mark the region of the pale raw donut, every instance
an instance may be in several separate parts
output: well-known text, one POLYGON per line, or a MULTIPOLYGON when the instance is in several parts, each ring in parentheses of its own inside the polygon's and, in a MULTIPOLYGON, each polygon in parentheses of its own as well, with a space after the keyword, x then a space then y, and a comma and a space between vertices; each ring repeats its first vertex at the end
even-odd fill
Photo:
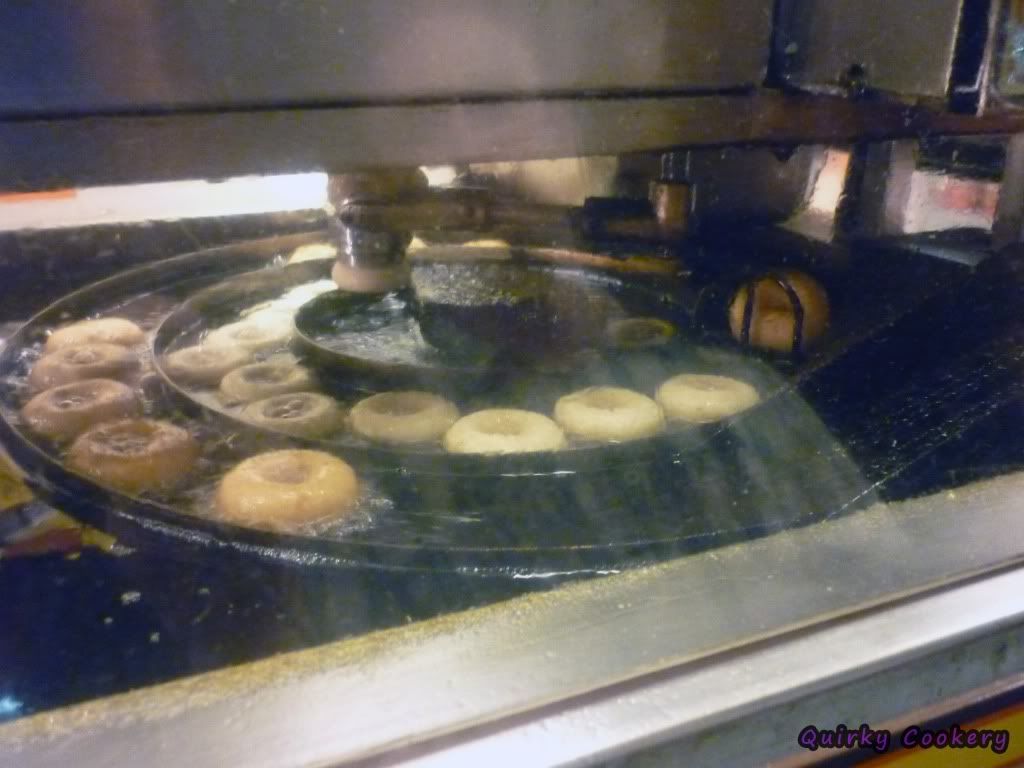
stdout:
POLYGON ((241 418, 252 425, 275 430, 292 436, 312 438, 324 436, 340 429, 344 421, 344 414, 335 401, 328 397, 320 394, 307 392, 298 392, 279 395, 250 403, 241 410, 241 418))
POLYGON ((759 402, 760 397, 756 389, 744 381, 717 375, 681 374, 667 380, 657 389, 656 398, 669 418, 694 423, 706 423, 723 419, 747 409, 759 402))
POLYGON ((222 399, 226 402, 247 402, 264 399, 276 395, 309 390, 315 386, 315 380, 309 370, 293 362, 273 362, 269 361, 242 366, 226 374, 221 381, 219 390, 222 399))
POLYGON ((187 431, 170 423, 145 419, 125 419, 100 424, 81 434, 69 448, 67 464, 70 468, 100 483, 128 493, 136 493, 151 489, 176 485, 191 469, 199 455, 199 444, 187 431))
POLYGON ((225 325, 210 332, 206 340, 207 345, 236 345, 252 352, 257 352, 285 345, 292 337, 294 330, 293 318, 287 313, 275 311, 266 311, 249 316, 245 320, 225 325))
POLYGON ((675 327, 670 323, 659 318, 649 317, 633 317, 614 320, 609 322, 606 333, 609 342, 612 346, 625 349, 636 349, 664 345, 677 333, 675 327))
POLYGON ((331 274, 332 279, 339 289, 356 293, 382 293, 398 289, 409 283, 410 272, 408 264, 404 261, 397 265, 378 269, 358 268, 339 262, 335 262, 331 274))
POLYGON ((240 346, 214 343, 196 345, 180 349, 170 353, 164 359, 164 367, 168 374, 175 380, 191 384, 209 386, 218 384, 230 372, 252 360, 252 353, 240 346))
MULTIPOLYGON (((754 347, 782 352, 792 352, 796 315, 792 299, 774 276, 764 276, 754 282, 754 300, 752 309, 749 342, 754 347)), ((803 315, 801 346, 812 347, 824 334, 829 322, 829 304, 827 295, 823 287, 809 275, 795 270, 784 270, 777 274, 788 282, 799 300, 803 315)), ((744 285, 736 293, 729 307, 729 325, 734 339, 741 340, 744 310, 749 293, 749 285, 744 285)))
POLYGON ((77 322, 53 331, 47 340, 45 346, 45 353, 51 353, 64 348, 86 344, 104 343, 127 347, 135 346, 145 341, 145 334, 135 323, 121 318, 100 318, 77 322))
POLYGON ((357 403, 351 410, 350 419, 354 431, 369 439, 382 442, 400 444, 424 443, 440 439, 459 418, 459 412, 455 405, 441 397, 427 392, 415 391, 397 391, 376 394, 357 403))
POLYGON ((288 264, 303 262, 312 260, 334 258, 337 254, 337 249, 334 245, 327 243, 313 243, 300 246, 293 251, 288 260, 288 264))
POLYGON ((215 499, 221 519, 237 524, 273 530, 287 530, 304 524, 343 517, 352 511, 359 496, 359 481, 353 469, 345 462, 329 454, 307 450, 279 450, 255 456, 240 463, 226 474, 220 482, 215 499))
POLYGON ((630 440, 651 436, 664 429, 665 419, 661 407, 653 400, 645 395, 628 389, 616 387, 591 387, 560 398, 555 405, 554 418, 566 432, 584 439, 610 442, 630 440))
POLYGON ((551 419, 540 413, 514 409, 487 409, 470 414, 459 419, 444 435, 444 447, 451 453, 505 454, 525 452, 556 451, 566 447, 566 438, 561 428, 551 419))
POLYGON ((139 401, 132 389, 123 383, 108 379, 87 379, 52 388, 35 396, 22 408, 21 415, 25 422, 36 433, 55 440, 68 440, 97 423, 140 415, 141 407, 139 401))
POLYGON ((136 355, 124 347, 105 343, 94 343, 62 348, 44 356, 37 361, 29 374, 28 381, 36 390, 45 390, 57 386, 87 379, 104 378, 121 380, 136 372, 140 366, 140 361, 136 355))

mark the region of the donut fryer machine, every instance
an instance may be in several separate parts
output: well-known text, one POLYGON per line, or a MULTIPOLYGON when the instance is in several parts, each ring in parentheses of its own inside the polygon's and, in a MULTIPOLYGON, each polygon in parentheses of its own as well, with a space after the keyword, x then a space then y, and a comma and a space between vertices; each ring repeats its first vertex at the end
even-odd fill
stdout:
MULTIPOLYGON (((3 263, 13 291, 32 297, 0 351, 0 441, 38 497, 141 553, 162 552, 185 564, 216 558, 245 567, 315 574, 330 595, 360 589, 458 592, 475 580, 474 596, 403 598, 393 612, 344 628, 358 633, 399 623, 398 613, 423 617, 600 575, 689 560, 856 524, 868 508, 1018 472, 1024 453, 1007 434, 1024 390, 1024 327, 1017 316, 1024 284, 1018 257, 1024 225, 1024 121, 1019 110, 1018 3, 910 2, 884 11, 894 41, 871 32, 869 2, 652 1, 624 13, 618 3, 561 4, 453 0, 425 6, 385 0, 372 4, 261 4, 250 10, 145 5, 113 14, 130 30, 116 52, 103 52, 105 14, 73 10, 80 31, 64 41, 31 34, 56 23, 45 10, 0 10, 0 67, 14 74, 0 90, 0 185, 10 191, 288 172, 326 173, 326 207, 300 215, 260 217, 256 230, 151 255, 142 246, 111 270, 100 263, 67 268, 82 278, 38 286, 31 263, 3 263), (658 384, 678 372, 717 373, 751 382, 762 396, 757 406, 717 423, 670 427, 654 437, 609 444, 575 442, 564 451, 500 455, 450 454, 437 445, 395 448, 343 433, 322 438, 289 437, 257 426, 167 371, 167 354, 203 339, 208 332, 308 288, 308 296, 288 306, 295 334, 273 353, 312 369, 321 390, 346 407, 373 392, 425 389, 452 399, 463 413, 498 405, 550 413, 559 395, 609 383, 653 395, 658 384), (204 457, 186 487, 132 497, 69 470, 62 448, 32 435, 19 413, 29 392, 25 379, 50 331, 73 320, 106 316, 131 318, 147 331, 146 371, 138 384, 146 415, 183 425, 200 441, 204 457), (578 346, 533 355, 530 325, 509 329, 510 343, 484 365, 426 342, 425 318, 405 277, 453 273, 453 294, 502 271, 539 279, 568 304, 598 306, 578 346), (342 524, 275 532, 220 521, 210 499, 225 471, 250 455, 285 447, 312 448, 337 455, 354 466, 364 487, 356 516, 342 524), (787 352, 755 346, 755 295, 765 280, 780 291, 794 319, 787 352), (656 318, 673 328, 667 344, 623 349, 606 343, 608 318, 656 318), (828 330, 811 339, 793 273, 809 274, 828 294, 828 330), (296 248, 331 245, 335 258, 289 261, 296 248), (372 275, 374 287, 357 286, 352 275, 372 275)), ((856 597, 857 605, 935 582, 922 577, 911 585, 894 577, 856 597)), ((330 758, 386 752, 411 735, 395 732, 359 751, 333 745, 330 758)))

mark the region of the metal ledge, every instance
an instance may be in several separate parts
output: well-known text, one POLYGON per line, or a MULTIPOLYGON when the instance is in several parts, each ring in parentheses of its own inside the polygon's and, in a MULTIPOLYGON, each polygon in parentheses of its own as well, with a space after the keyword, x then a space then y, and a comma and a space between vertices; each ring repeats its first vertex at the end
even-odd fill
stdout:
POLYGON ((77 113, 199 106, 219 110, 246 105, 446 99, 494 94, 548 94, 555 92, 737 88, 762 82, 768 62, 774 0, 650 0, 624 8, 620 0, 589 0, 585 3, 455 0, 310 3, 303 0, 252 0, 240 5, 183 0, 169 4, 145 2, 115 8, 82 4, 60 10, 37 5, 0 5, 0 114, 77 113))
POLYGON ((978 118, 933 112, 896 103, 848 101, 840 98, 785 95, 770 90, 751 93, 583 98, 558 98, 393 105, 183 112, 145 115, 99 115, 47 120, 24 119, 0 120, 0 189, 31 189, 187 178, 212 179, 241 174, 292 172, 615 154, 685 146, 710 146, 738 143, 780 144, 866 140, 927 134, 1008 133, 1024 130, 1024 114, 1002 114, 978 118))
POLYGON ((494 765, 497 755, 514 755, 517 765, 581 765, 634 753, 668 742, 677 759, 656 764, 672 765, 684 754, 686 765, 757 765, 798 752, 796 737, 802 725, 818 722, 823 729, 841 723, 879 723, 943 696, 1024 670, 1024 568, 825 627, 689 666, 668 677, 608 688, 559 711, 544 713, 542 717, 507 721, 504 727, 460 734, 418 748, 395 751, 384 762, 418 767, 494 765), (721 737, 726 724, 735 740, 721 737), (965 649, 966 644, 985 634, 984 640, 965 649), (857 687, 850 684, 880 671, 857 687))
POLYGON ((968 575, 1020 560, 1019 540, 1006 534, 1018 521, 1024 474, 1014 474, 896 505, 878 505, 849 517, 641 570, 575 585, 462 614, 263 661, 28 718, 0 728, 0 752, 26 767, 71 762, 85 768, 115 763, 129 751, 146 754, 149 766, 306 765, 433 759, 514 753, 520 765, 582 761, 692 733, 1005 628, 1024 620, 1024 571, 1015 570, 871 612, 866 608, 949 583, 951 574, 968 575))

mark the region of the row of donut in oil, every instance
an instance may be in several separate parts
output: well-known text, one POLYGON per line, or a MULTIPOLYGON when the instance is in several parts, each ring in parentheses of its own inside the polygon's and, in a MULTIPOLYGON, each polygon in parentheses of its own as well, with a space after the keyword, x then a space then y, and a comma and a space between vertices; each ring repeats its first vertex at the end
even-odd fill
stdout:
MULTIPOLYGON (((240 417, 248 423, 294 436, 318 439, 340 430, 348 423, 355 434, 372 441, 396 445, 413 445, 440 441, 449 452, 493 454, 558 450, 567 446, 567 437, 600 442, 617 442, 647 437, 662 431, 667 420, 702 422, 719 420, 748 407, 759 399, 756 390, 745 382, 718 376, 682 374, 661 384, 654 398, 620 387, 591 387, 559 398, 552 418, 540 413, 508 408, 485 409, 462 417, 455 405, 439 395, 418 391, 382 392, 355 403, 347 417, 336 401, 315 391, 315 376, 289 356, 272 356, 263 362, 249 362, 255 354, 282 347, 292 331, 290 316, 272 311, 262 311, 211 331, 201 343, 171 352, 164 359, 165 371, 180 383, 202 387, 217 387, 217 397, 225 404, 241 404, 240 417)), ((671 325, 655 318, 631 318, 619 323, 617 334, 624 343, 645 344, 675 332, 671 325)))

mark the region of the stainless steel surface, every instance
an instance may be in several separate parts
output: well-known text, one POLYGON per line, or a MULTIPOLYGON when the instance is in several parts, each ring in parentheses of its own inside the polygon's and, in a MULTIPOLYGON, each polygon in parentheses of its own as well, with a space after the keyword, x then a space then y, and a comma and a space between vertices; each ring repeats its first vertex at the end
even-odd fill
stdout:
POLYGON ((15 115, 294 105, 567 93, 572 92, 715 90, 759 85, 767 68, 772 0, 656 0, 627 6, 616 0, 504 2, 500 0, 394 0, 323 2, 253 0, 245 3, 212 4, 198 0, 170 3, 148 1, 113 6, 78 4, 65 8, 6 3, 0 10, 0 114, 15 115))
MULTIPOLYGON (((26 767, 71 761, 85 768, 116 762, 127 751, 146 754, 150 765, 319 765, 361 759, 370 763, 488 753, 492 765, 511 755, 520 765, 583 760, 682 736, 951 648, 987 633, 1000 632, 1024 620, 1024 571, 1014 570, 885 608, 885 602, 951 581, 951 574, 967 575, 1020 561, 1019 542, 1005 533, 1017 523, 1024 476, 1018 473, 890 506, 878 505, 850 516, 638 571, 587 582, 457 615, 28 718, 0 728, 0 750, 26 767)), ((1016 650, 988 670, 1005 674, 1022 659, 1016 650)))
POLYGON ((243 174, 395 167, 485 161, 617 154, 674 147, 753 143, 836 142, 929 134, 1010 133, 1024 129, 1024 114, 1013 113, 974 118, 896 104, 863 103, 834 98, 815 98, 760 92, 751 95, 647 98, 555 99, 427 105, 265 110, 154 116, 113 116, 57 120, 0 121, 0 189, 27 189, 180 178, 217 178, 243 174))
POLYGON ((564 99, 518 102, 280 110, 143 117, 109 117, 48 121, 0 122, 0 188, 34 188, 50 186, 80 186, 152 179, 213 178, 250 173, 275 173, 287 170, 339 170, 478 161, 561 157, 649 149, 678 143, 689 133, 699 133, 706 140, 719 140, 718 128, 751 122, 747 101, 731 97, 715 96, 698 98, 580 100, 564 99))
POLYGON ((866 87, 908 96, 945 98, 949 91, 964 0, 904 0, 894 3, 883 0, 782 0, 776 34, 776 54, 781 76, 788 84, 811 90, 841 91, 866 87))
MULTIPOLYGON (((769 665, 787 670, 809 659, 808 690, 793 699, 788 692, 775 706, 748 711, 741 705, 728 722, 709 727, 685 728, 673 733, 653 734, 650 721, 636 733, 640 743, 621 762, 613 758, 604 768, 678 766, 683 755, 687 768, 718 768, 722 766, 769 766, 777 768, 817 765, 829 757, 850 758, 850 749, 807 751, 797 745, 797 734, 808 724, 831 729, 841 722, 855 728, 864 723, 893 732, 888 751, 892 752, 903 728, 949 714, 978 701, 977 696, 990 696, 1024 681, 1024 624, 1017 622, 1008 627, 1001 622, 984 625, 985 637, 958 637, 940 650, 912 660, 883 661, 858 652, 851 644, 858 642, 865 648, 875 647, 879 637, 889 638, 893 621, 916 622, 922 614, 914 611, 896 611, 867 621, 837 626, 834 633, 815 634, 788 648, 797 657, 755 654, 749 673, 756 674, 769 665), (839 653, 850 666, 852 679, 814 680, 814 661, 823 653, 839 653), (867 677, 864 669, 854 669, 859 661, 866 661, 867 677), (659 741, 652 747, 642 742, 659 741)), ((992 583, 989 589, 965 591, 948 602, 927 600, 920 606, 943 614, 965 608, 971 621, 982 619, 975 601, 999 602, 1001 589, 1021 589, 1020 577, 992 583)), ((651 704, 677 707, 683 693, 665 686, 651 695, 651 704)), ((768 679, 742 680, 770 697, 774 686, 770 675, 768 679)), ((897 632, 892 648, 897 653, 907 650, 906 637, 897 632)), ((619 705, 616 712, 605 713, 627 717, 634 708, 619 705)), ((933 631, 933 618, 925 622, 925 633, 933 631)), ((707 688, 712 697, 722 696, 721 689, 707 688)), ((949 627, 955 633, 963 628, 958 625, 949 627)), ((699 692, 687 688, 686 697, 699 692)), ((708 684, 722 683, 709 677, 708 684)), ((626 721, 637 725, 638 717, 626 721)), ((868 750, 863 756, 876 756, 868 750)))

